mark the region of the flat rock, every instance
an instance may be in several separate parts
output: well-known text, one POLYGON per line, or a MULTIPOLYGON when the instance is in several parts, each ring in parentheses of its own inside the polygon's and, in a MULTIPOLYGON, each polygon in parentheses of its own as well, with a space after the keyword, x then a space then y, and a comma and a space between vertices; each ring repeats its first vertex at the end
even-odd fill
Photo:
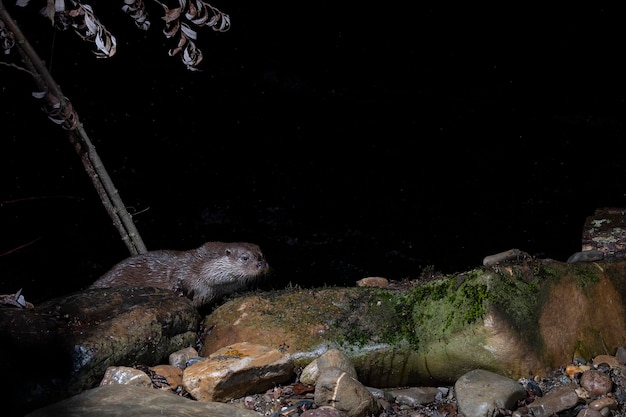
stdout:
POLYGON ((165 416, 204 417, 208 416, 217 417, 259 417, 258 413, 223 403, 211 402, 200 402, 184 398, 170 392, 156 389, 126 385, 108 385, 91 389, 52 405, 38 409, 26 415, 26 417, 124 417, 165 416))

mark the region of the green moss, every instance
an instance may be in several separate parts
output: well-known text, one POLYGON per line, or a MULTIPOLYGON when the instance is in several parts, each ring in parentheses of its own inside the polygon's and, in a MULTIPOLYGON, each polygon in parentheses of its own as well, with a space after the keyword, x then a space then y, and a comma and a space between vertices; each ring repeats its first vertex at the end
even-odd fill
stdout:
POLYGON ((462 290, 464 299, 463 303, 453 302, 453 305, 464 311, 463 314, 463 321, 468 324, 474 323, 476 321, 483 318, 486 312, 486 306, 485 301, 489 299, 489 296, 486 285, 480 284, 475 286, 468 285, 464 286, 462 290))
POLYGON ((394 344, 405 337, 402 325, 402 320, 398 320, 396 307, 397 301, 397 295, 389 290, 374 288, 355 288, 344 308, 344 313, 332 324, 336 334, 335 339, 340 345, 345 347, 350 346, 360 348, 370 344, 385 343, 394 344))
POLYGON ((577 281, 579 286, 583 289, 589 285, 593 285, 599 281, 599 274, 600 270, 592 263, 581 263, 577 264, 574 264, 574 275, 577 281))

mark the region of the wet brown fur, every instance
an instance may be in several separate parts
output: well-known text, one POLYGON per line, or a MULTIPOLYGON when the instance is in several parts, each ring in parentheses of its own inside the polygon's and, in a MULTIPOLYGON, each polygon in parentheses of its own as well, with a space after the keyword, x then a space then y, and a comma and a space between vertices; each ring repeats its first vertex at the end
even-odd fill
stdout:
POLYGON ((128 286, 164 288, 182 292, 191 299, 195 307, 200 307, 214 300, 243 288, 249 283, 270 269, 258 245, 244 242, 207 242, 198 248, 186 251, 166 250, 152 251, 127 258, 119 263, 92 284, 89 288, 104 288, 128 286))

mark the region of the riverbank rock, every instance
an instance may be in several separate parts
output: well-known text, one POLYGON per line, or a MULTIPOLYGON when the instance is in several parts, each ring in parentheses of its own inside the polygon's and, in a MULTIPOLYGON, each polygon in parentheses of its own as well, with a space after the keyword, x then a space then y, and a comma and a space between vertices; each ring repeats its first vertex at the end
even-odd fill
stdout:
POLYGON ((140 387, 129 385, 107 385, 89 390, 60 402, 37 410, 27 415, 27 417, 47 417, 70 416, 93 417, 117 417, 122 415, 126 417, 138 417, 163 415, 170 416, 202 417, 206 416, 219 417, 259 417, 258 413, 223 403, 213 402, 200 402, 184 398, 172 393, 151 388, 140 387))
POLYGON ((221 401, 227 401, 250 394, 261 392, 290 380, 293 376, 293 363, 288 355, 277 350, 263 346, 242 342, 221 349, 204 358, 200 359, 184 369, 182 380, 184 388, 195 400, 208 402, 221 401))
POLYGON ((0 371, 5 378, 11 378, 11 382, 6 385, 2 392, 12 400, 3 406, 8 415, 23 415, 34 409, 68 397, 94 387, 100 382, 108 366, 130 366, 143 363, 156 364, 163 362, 172 352, 195 344, 200 317, 187 298, 178 296, 167 290, 144 288, 125 288, 112 290, 106 289, 89 290, 54 299, 28 309, 3 308, 0 317, 0 371))
POLYGON ((514 379, 525 377, 540 377, 578 356, 589 359, 599 354, 614 354, 617 347, 625 344, 624 298, 626 294, 626 262, 569 264, 555 261, 523 258, 439 278, 400 290, 367 287, 327 288, 308 290, 293 289, 246 296, 228 301, 204 319, 204 327, 212 330, 205 338, 201 355, 206 355, 226 345, 242 341, 280 348, 290 353, 297 365, 304 366, 330 347, 344 351, 356 368, 359 381, 369 386, 382 387, 417 385, 451 384, 468 371, 480 368, 514 379))

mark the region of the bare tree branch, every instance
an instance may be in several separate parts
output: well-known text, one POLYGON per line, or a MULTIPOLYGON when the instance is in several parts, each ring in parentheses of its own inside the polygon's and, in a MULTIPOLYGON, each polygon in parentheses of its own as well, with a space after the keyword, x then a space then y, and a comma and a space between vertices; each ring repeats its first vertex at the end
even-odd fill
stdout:
POLYGON ((81 158, 85 169, 92 180, 105 208, 113 220, 113 224, 118 230, 129 250, 133 255, 146 252, 147 250, 132 220, 99 157, 91 141, 79 120, 78 115, 68 98, 64 96, 60 88, 52 77, 43 63, 4 6, 3 1, 0 0, 0 21, 12 34, 23 62, 32 75, 39 92, 36 96, 45 100, 44 110, 52 121, 62 126, 67 132, 70 141, 81 158))

